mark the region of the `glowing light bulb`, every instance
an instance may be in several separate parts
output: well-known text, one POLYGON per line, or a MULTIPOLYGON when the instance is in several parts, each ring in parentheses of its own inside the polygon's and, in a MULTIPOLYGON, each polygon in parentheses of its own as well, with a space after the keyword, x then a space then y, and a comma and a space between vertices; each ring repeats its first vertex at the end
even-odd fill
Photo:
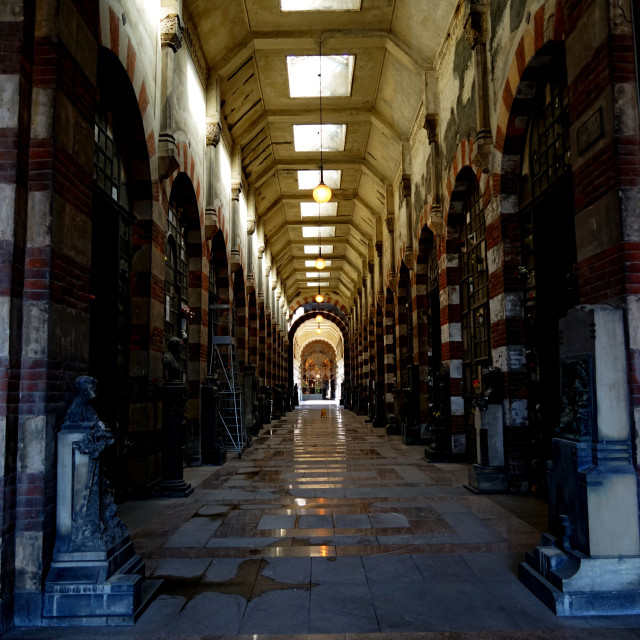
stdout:
POLYGON ((313 198, 316 202, 321 204, 324 203, 329 202, 332 196, 332 192, 330 188, 326 185, 322 179, 321 179, 320 183, 316 186, 312 192, 313 198))
POLYGON ((321 270, 325 268, 326 264, 324 259, 320 256, 316 259, 315 265, 316 269, 321 270))
POLYGON ((318 315, 316 318, 316 321, 319 323, 323 318, 323 316, 319 314, 318 315))
POLYGON ((318 293, 315 297, 316 302, 320 303, 324 301, 324 296, 320 293, 318 293))

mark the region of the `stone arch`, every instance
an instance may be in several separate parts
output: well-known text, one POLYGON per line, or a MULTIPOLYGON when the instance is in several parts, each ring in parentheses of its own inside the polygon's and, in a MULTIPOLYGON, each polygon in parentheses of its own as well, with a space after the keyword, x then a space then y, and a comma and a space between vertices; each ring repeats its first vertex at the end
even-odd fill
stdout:
POLYGON ((149 160, 152 180, 157 182, 157 158, 156 135, 153 126, 155 116, 150 106, 150 99, 148 87, 153 87, 155 83, 150 83, 146 77, 143 65, 138 64, 140 48, 136 43, 133 35, 114 10, 105 0, 101 0, 99 4, 99 27, 98 32, 99 44, 112 52, 119 60, 126 72, 136 96, 136 101, 142 120, 149 160))

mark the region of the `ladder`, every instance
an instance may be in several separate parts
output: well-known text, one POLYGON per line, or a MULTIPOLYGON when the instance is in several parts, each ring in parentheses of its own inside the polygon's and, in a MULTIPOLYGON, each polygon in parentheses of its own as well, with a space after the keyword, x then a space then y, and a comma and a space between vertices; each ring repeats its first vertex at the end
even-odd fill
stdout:
POLYGON ((236 450, 239 456, 248 444, 248 436, 243 424, 243 416, 242 393, 240 384, 235 333, 235 310, 232 305, 224 304, 214 304, 209 306, 210 312, 212 335, 210 336, 211 354, 209 365, 209 373, 217 378, 220 389, 219 417, 223 430, 226 447, 236 450), (221 325, 223 335, 214 335, 214 325, 221 325), (224 335, 224 323, 228 325, 228 335, 224 335))

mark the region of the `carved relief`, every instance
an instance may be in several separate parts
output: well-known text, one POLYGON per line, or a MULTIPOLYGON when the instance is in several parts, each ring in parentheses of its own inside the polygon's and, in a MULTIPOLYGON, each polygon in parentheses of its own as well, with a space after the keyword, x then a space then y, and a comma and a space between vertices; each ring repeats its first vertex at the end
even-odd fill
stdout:
POLYGON ((488 32, 488 24, 487 13, 481 5, 475 6, 471 8, 464 27, 465 36, 472 50, 479 44, 486 44, 488 32))
POLYGON ((183 28, 178 14, 170 14, 161 20, 160 33, 161 46, 166 46, 170 48, 175 52, 182 47, 182 38, 183 28))
POLYGON ((438 123, 438 118, 437 114, 433 113, 431 114, 427 114, 424 124, 424 129, 426 130, 429 144, 437 143, 438 123))
POLYGON ((411 176, 407 174, 402 176, 401 185, 402 197, 407 198, 411 197, 412 188, 411 181, 411 176))
POLYGON ((213 118, 207 118, 206 123, 206 144, 214 147, 217 147, 220 141, 221 137, 222 128, 218 117, 213 118))

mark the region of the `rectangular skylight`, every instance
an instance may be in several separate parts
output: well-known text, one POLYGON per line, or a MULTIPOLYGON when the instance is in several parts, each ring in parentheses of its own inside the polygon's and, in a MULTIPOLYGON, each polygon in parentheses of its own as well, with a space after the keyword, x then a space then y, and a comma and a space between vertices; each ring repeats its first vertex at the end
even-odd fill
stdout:
MULTIPOLYGON (((317 260, 305 260, 305 267, 314 267, 315 269, 316 261, 317 260)), ((325 260, 325 266, 330 267, 332 262, 331 260, 325 260)), ((324 251, 324 246, 323 249, 324 251)))
POLYGON ((306 277, 309 278, 319 278, 320 276, 328 278, 331 275, 330 272, 321 271, 315 271, 311 272, 306 272, 306 277))
POLYGON ((343 151, 345 147, 346 133, 347 124, 322 124, 313 124, 309 125, 293 125, 294 143, 294 149, 298 152, 320 152, 320 130, 322 127, 322 151, 343 151))
POLYGON ((322 97, 347 97, 351 95, 351 91, 355 59, 353 55, 344 54, 342 55, 316 56, 287 56, 287 65, 290 97, 294 98, 303 97, 320 97, 320 80, 322 80, 322 97), (321 71, 322 78, 318 77, 321 71))
MULTIPOLYGON (((298 170, 298 188, 301 190, 313 189, 320 183, 320 170, 298 170)), ((330 170, 324 169, 323 174, 325 184, 332 189, 339 189, 341 185, 341 170, 330 170)))
POLYGON ((331 284, 327 281, 323 282, 307 282, 307 286, 315 288, 316 287, 327 287, 331 284))
MULTIPOLYGON (((317 255, 319 252, 319 245, 304 245, 304 253, 307 255, 317 255)), ((322 245, 323 256, 333 253, 333 245, 322 245)))
POLYGON ((302 228, 302 234, 304 238, 317 237, 335 237, 335 226, 324 226, 320 227, 316 226, 308 226, 302 228))
POLYGON ((361 0, 280 0, 281 11, 286 12, 309 11, 357 11, 361 10, 361 0))
POLYGON ((333 202, 323 203, 319 204, 315 202, 301 202, 300 205, 301 213, 301 217, 337 216, 338 202, 333 202))

